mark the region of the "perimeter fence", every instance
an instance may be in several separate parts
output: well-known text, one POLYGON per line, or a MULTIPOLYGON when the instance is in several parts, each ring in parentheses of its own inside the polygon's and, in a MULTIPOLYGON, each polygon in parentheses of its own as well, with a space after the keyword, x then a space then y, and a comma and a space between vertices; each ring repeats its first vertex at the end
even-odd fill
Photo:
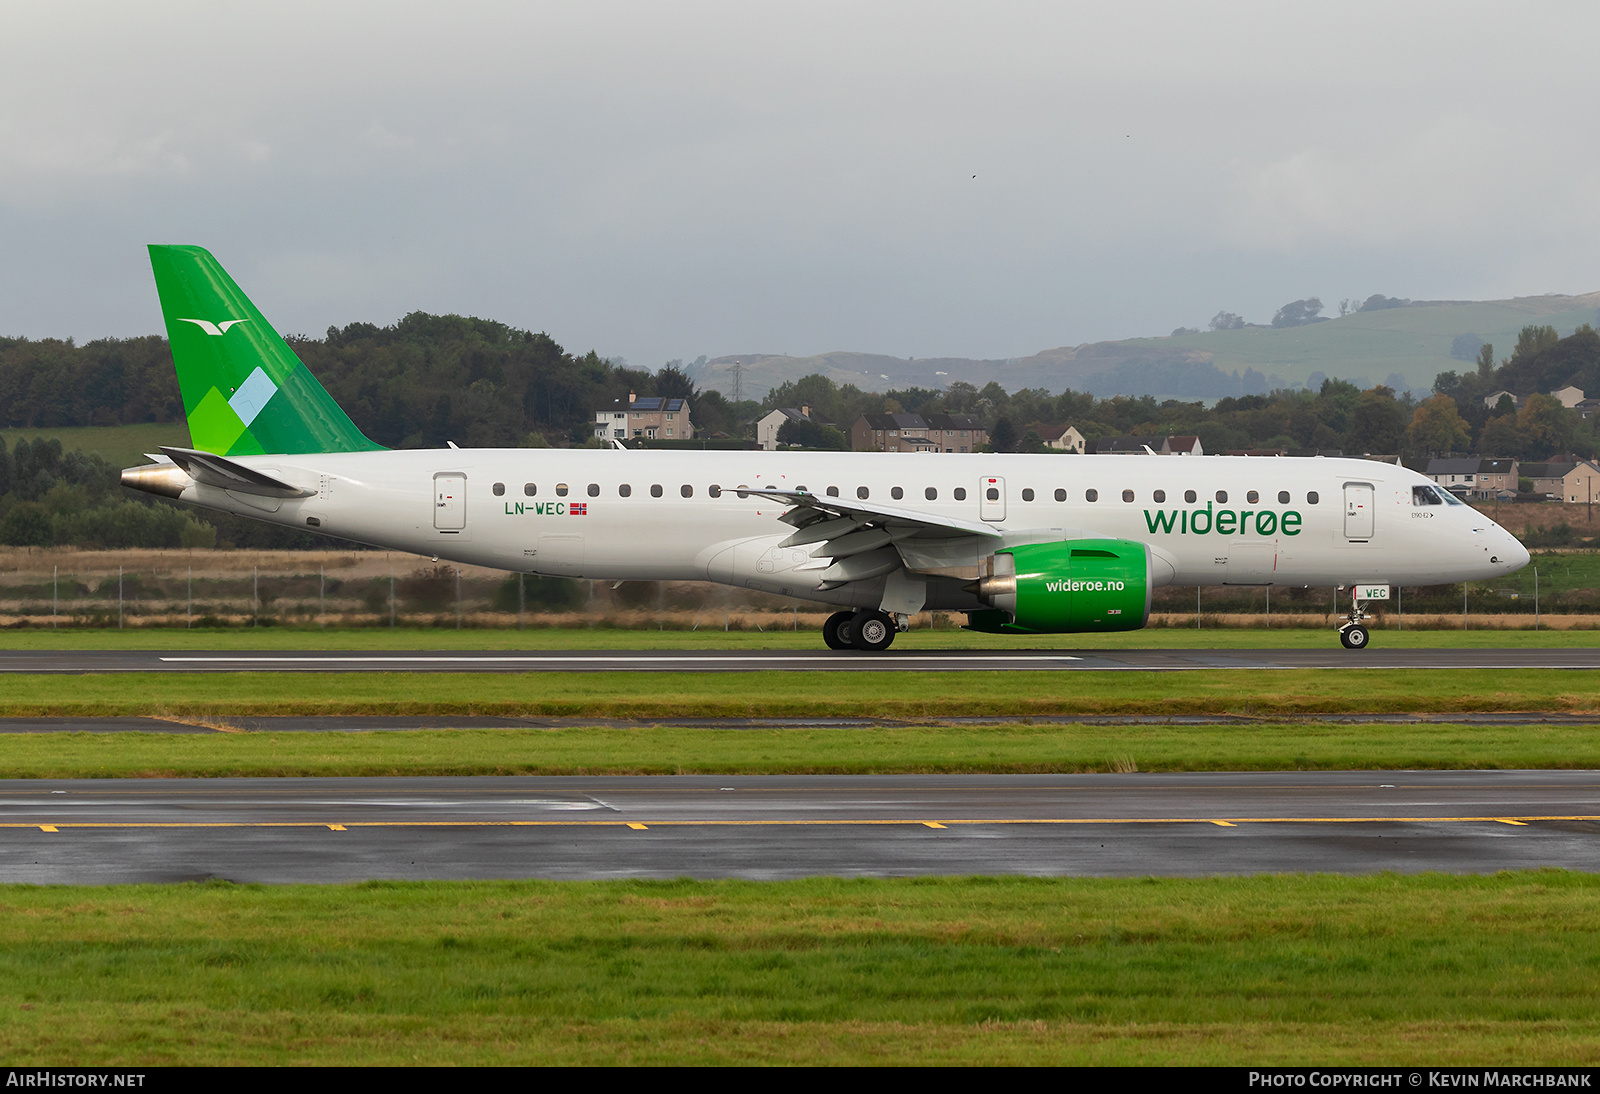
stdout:
MULTIPOLYGON (((834 608, 768 594, 697 582, 608 582, 538 577, 438 562, 410 554, 375 551, 98 551, 12 549, 0 551, 0 628, 58 628, 437 627, 441 628, 598 627, 674 630, 817 629, 834 608)), ((1376 626, 1383 628, 1600 628, 1600 551, 1553 550, 1535 553, 1533 565, 1497 581, 1395 589, 1390 603, 1376 607, 1376 626)), ((1348 595, 1327 587, 1188 587, 1159 588, 1152 597, 1152 627, 1327 627, 1348 607, 1348 595)), ((921 613, 911 622, 914 628, 959 627, 966 620, 961 613, 921 613)))

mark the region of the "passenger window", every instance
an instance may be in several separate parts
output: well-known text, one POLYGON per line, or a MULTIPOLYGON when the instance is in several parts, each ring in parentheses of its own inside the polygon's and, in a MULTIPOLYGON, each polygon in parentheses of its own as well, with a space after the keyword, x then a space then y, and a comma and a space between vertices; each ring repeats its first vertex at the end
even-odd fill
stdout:
POLYGON ((737 495, 740 499, 747 499, 749 496, 747 489, 746 484, 740 484, 736 491, 737 495))
POLYGON ((1220 503, 1226 503, 1228 499, 1228 493, 1224 490, 1220 490, 1215 493, 1216 501, 1220 503))
POLYGON ((866 486, 857 487, 856 496, 860 499, 867 499, 869 496, 869 490, 866 486))
POLYGON ((568 492, 568 485, 564 483, 558 483, 555 489, 557 496, 567 496, 568 492))
POLYGON ((835 486, 830 486, 826 488, 826 495, 830 497, 839 497, 839 489, 835 486))
POLYGON ((903 488, 896 486, 891 489, 891 498, 894 500, 899 500, 903 499, 903 488))
POLYGON ((523 489, 524 495, 530 497, 536 496, 537 490, 536 484, 530 483, 525 483, 523 489))
POLYGON ((1058 502, 1065 502, 1067 498, 1067 493, 1065 489, 1057 488, 1054 492, 1054 500, 1058 502))
POLYGON ((1034 500, 1035 496, 1034 490, 1030 488, 1024 488, 1021 493, 1022 500, 1026 502, 1030 502, 1034 500))
POLYGON ((998 501, 1000 496, 998 488, 994 487, 990 487, 986 489, 986 498, 990 501, 998 501))
POLYGON ((1307 492, 1307 504, 1318 504, 1319 500, 1319 494, 1315 491, 1307 492))
POLYGON ((1085 497, 1087 502, 1096 502, 1098 499, 1098 491, 1092 488, 1085 491, 1085 497))
POLYGON ((1258 491, 1252 490, 1247 492, 1246 499, 1248 504, 1255 504, 1259 502, 1259 495, 1258 491))
POLYGON ((1290 493, 1287 491, 1279 491, 1277 496, 1278 504, 1288 504, 1290 501, 1290 493))
POLYGON ((492 491, 495 496, 503 496, 505 492, 505 484, 497 482, 493 484, 492 491))
POLYGON ((1129 489, 1125 489, 1122 493, 1122 500, 1126 503, 1132 503, 1135 499, 1135 494, 1133 490, 1129 489))
POLYGON ((685 484, 681 486, 680 492, 682 497, 689 498, 693 496, 694 492, 692 485, 685 484))
POLYGON ((1186 503, 1194 504, 1197 500, 1197 493, 1193 490, 1187 490, 1184 494, 1184 499, 1186 503))
POLYGON ((621 484, 618 488, 619 497, 627 497, 631 496, 631 485, 627 484, 621 484))
POLYGON ((956 501, 966 501, 967 493, 966 488, 958 487, 953 490, 953 496, 956 501))
POLYGON ((597 497, 600 493, 600 486, 596 483, 590 483, 587 488, 587 494, 591 497, 597 497))
POLYGON ((663 496, 663 487, 659 484, 653 484, 650 488, 650 493, 652 497, 658 498, 663 496))
POLYGON ((712 498, 720 498, 722 491, 720 485, 712 485, 708 487, 708 495, 712 498))
POLYGON ((1154 491, 1152 496, 1155 503, 1164 503, 1166 499, 1165 491, 1159 489, 1154 491))
POLYGON ((935 488, 929 487, 925 489, 925 498, 931 501, 937 499, 937 489, 935 488))

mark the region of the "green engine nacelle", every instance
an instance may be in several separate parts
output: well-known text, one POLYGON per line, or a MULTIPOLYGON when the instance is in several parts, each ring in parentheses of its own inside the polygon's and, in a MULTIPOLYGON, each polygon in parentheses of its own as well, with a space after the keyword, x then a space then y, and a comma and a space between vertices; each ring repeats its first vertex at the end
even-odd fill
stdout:
POLYGON ((1149 617, 1152 587, 1149 548, 1141 542, 1109 539, 1086 539, 1027 545, 997 551, 993 559, 993 573, 970 587, 992 610, 969 613, 969 628, 987 632, 1062 633, 1130 630, 1143 628, 1149 617))

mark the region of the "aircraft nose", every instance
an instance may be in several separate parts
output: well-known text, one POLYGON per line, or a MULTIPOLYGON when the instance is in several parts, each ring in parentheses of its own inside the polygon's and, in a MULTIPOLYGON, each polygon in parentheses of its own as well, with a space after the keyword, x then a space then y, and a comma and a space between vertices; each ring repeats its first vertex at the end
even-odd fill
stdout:
POLYGON ((1507 565, 1509 571, 1519 570, 1528 564, 1531 557, 1529 551, 1513 536, 1508 533, 1506 535, 1507 543, 1500 554, 1501 561, 1507 565))

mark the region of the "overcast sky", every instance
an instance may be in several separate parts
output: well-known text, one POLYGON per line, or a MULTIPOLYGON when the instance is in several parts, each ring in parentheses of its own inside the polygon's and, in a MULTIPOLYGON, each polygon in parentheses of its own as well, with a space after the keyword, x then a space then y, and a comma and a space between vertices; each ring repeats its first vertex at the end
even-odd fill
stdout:
POLYGON ((1600 290, 1600 4, 1038 3, 334 3, 0 2, 0 334, 88 338, 162 330, 145 243, 195 243, 211 249, 280 330, 312 334, 356 320, 388 324, 409 311, 476 313, 647 366, 703 354, 856 350, 907 356, 1019 357, 1049 347, 1201 327, 1224 308, 1261 323, 1295 297, 1352 297, 1473 298, 1600 290))

